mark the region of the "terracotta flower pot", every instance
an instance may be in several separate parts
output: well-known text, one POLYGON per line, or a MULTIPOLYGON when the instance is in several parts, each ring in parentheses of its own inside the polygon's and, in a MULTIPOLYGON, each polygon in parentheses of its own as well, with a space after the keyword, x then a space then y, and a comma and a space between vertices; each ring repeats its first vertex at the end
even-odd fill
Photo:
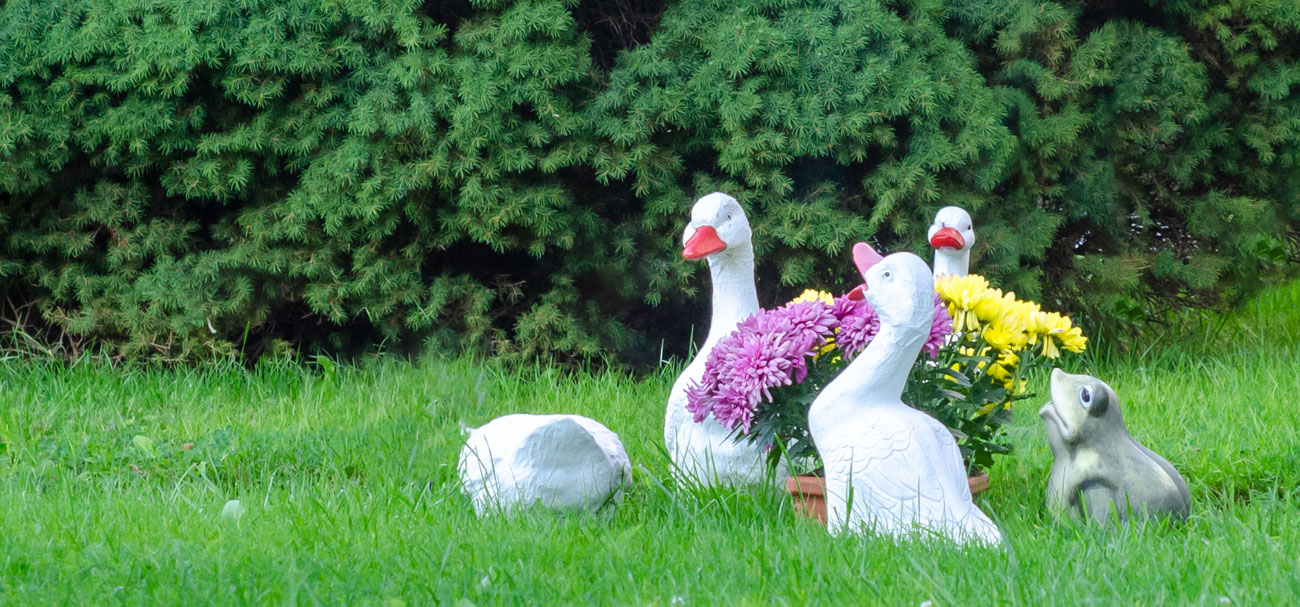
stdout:
MULTIPOLYGON (((825 524, 827 520, 825 497, 825 484, 823 476, 801 475, 789 477, 786 482, 786 490, 795 497, 796 510, 825 524)), ((968 478, 968 485, 973 497, 989 488, 989 477, 987 473, 968 478)))

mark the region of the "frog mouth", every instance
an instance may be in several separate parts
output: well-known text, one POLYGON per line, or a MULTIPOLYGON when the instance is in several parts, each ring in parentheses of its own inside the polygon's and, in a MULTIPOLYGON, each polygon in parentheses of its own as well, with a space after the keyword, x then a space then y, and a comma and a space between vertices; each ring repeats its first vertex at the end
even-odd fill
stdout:
POLYGON ((1054 400, 1050 400, 1039 410, 1039 414, 1046 422, 1054 424, 1061 430, 1061 436, 1066 437, 1074 436, 1074 428, 1058 413, 1054 400))

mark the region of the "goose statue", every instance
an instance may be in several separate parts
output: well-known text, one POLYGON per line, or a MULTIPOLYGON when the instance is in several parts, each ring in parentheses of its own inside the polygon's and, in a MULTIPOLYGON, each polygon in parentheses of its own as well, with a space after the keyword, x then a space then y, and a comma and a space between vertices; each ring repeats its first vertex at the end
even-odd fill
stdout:
POLYGON ((469 431, 466 443, 459 455, 458 466, 463 491, 469 496, 477 515, 518 510, 535 504, 553 509, 595 511, 604 505, 620 500, 622 486, 631 476, 630 461, 617 435, 595 420, 577 415, 544 415, 512 414, 495 419, 481 427, 469 431))
POLYGON ((903 403, 901 397, 908 374, 928 337, 934 310, 933 276, 924 261, 911 253, 896 253, 883 258, 866 243, 855 244, 853 257, 866 282, 849 294, 854 299, 865 298, 880 315, 880 331, 872 342, 814 400, 808 414, 810 432, 824 463, 828 528, 833 534, 869 530, 899 538, 920 531, 938 534, 958 542, 1001 543, 1001 535, 995 524, 974 505, 957 444, 947 428, 937 420, 903 403))
MULTIPOLYGON (((674 383, 668 399, 665 421, 665 440, 668 452, 679 473, 704 486, 754 484, 767 479, 766 456, 761 446, 732 440, 731 432, 711 417, 697 424, 687 409, 687 388, 702 378, 708 354, 717 342, 732 332, 741 321, 760 309, 754 279, 754 258, 751 229, 743 209, 735 199, 720 192, 714 192, 699 199, 692 208, 690 221, 683 234, 683 258, 690 260, 706 259, 712 282, 712 306, 710 324, 706 339, 694 358, 674 383)), ((787 473, 783 468, 776 471, 775 479, 783 481, 787 473)))
POLYGON ((938 211, 928 231, 928 239, 931 246, 935 251, 933 274, 934 278, 946 275, 966 276, 969 271, 970 251, 975 242, 972 219, 967 211, 957 206, 946 206, 938 211))

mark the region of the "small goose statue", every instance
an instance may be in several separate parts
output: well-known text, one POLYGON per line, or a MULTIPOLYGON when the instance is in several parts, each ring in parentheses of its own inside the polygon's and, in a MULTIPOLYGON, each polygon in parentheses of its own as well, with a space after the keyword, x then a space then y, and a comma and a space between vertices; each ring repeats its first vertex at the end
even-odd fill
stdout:
MULTIPOLYGON (((717 342, 733 331, 742 320, 759 310, 754 274, 754 258, 751 229, 744 211, 734 197, 715 191, 699 199, 692 208, 690 221, 683 234, 683 258, 690 260, 706 259, 709 266, 712 282, 712 306, 710 327, 706 339, 694 358, 674 383, 669 395, 665 419, 665 440, 668 452, 678 471, 693 481, 705 486, 753 484, 763 482, 767 477, 765 454, 760 446, 734 441, 729 431, 712 417, 696 424, 687 408, 687 388, 703 376, 708 354, 717 342)), ((775 480, 785 481, 786 472, 783 468, 776 471, 775 480)))
POLYGON ((957 206, 946 206, 938 211, 928 231, 928 240, 935 252, 933 274, 935 278, 945 275, 965 276, 969 273, 970 251, 975 242, 972 219, 968 212, 957 206))
POLYGON ((513 414, 497 418, 481 427, 469 430, 466 443, 459 455, 458 466, 463 490, 470 498, 479 517, 494 512, 509 512, 534 505, 560 510, 579 510, 594 511, 621 498, 622 486, 632 477, 628 455, 617 435, 595 420, 577 415, 545 415, 513 414))
POLYGON ((880 315, 879 334, 813 402, 808 415, 811 434, 824 463, 829 531, 836 534, 868 530, 900 538, 920 531, 938 534, 960 543, 975 542, 999 544, 1002 538, 997 526, 973 503, 958 446, 947 428, 937 420, 903 403, 901 397, 908 374, 928 337, 934 310, 933 276, 924 261, 911 253, 896 253, 883 258, 864 242, 854 246, 854 260, 867 283, 851 292, 852 298, 865 298, 880 315))

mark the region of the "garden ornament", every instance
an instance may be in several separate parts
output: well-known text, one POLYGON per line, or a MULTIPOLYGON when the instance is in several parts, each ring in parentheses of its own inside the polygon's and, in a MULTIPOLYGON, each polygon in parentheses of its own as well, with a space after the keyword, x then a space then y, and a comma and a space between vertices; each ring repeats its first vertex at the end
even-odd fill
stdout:
POLYGON ((1131 515, 1164 516, 1185 519, 1190 511, 1190 495, 1185 481, 1170 463, 1135 440, 1129 433, 1123 421, 1118 397, 1106 383, 1088 375, 1073 375, 1055 368, 1051 377, 1051 400, 1038 411, 1045 422, 1048 441, 1054 457, 1046 494, 1047 507, 1058 517, 1063 511, 1073 518, 1082 518, 1096 522, 1128 519, 1131 515))
POLYGON ((883 258, 863 242, 853 248, 855 262, 867 283, 850 295, 867 299, 880 317, 880 330, 874 339, 814 400, 808 414, 810 432, 824 463, 829 531, 836 534, 869 530, 897 537, 929 532, 960 542, 1001 543, 1002 535, 994 523, 973 503, 961 454, 951 432, 938 420, 903 403, 901 397, 909 372, 929 336, 935 308, 934 277, 922 259, 910 253, 896 253, 883 258))
POLYGON ((459 456, 458 467, 464 491, 470 498, 478 515, 496 511, 509 511, 537 504, 554 509, 595 511, 604 505, 620 500, 623 483, 630 479, 631 469, 627 454, 617 435, 595 420, 575 415, 541 415, 513 414, 498 418, 479 428, 469 430, 467 441, 459 456))
MULTIPOLYGON (((687 407, 687 388, 702 377, 709 352, 722 338, 736 329, 737 324, 760 309, 754 279, 754 257, 751 231, 746 215, 735 199, 719 191, 699 199, 692 208, 690 221, 683 234, 683 257, 690 260, 705 259, 709 266, 712 282, 712 307, 709 331, 702 347, 675 382, 669 394, 665 420, 665 442, 670 456, 679 473, 704 486, 716 484, 735 485, 759 483, 768 478, 763 446, 732 440, 730 431, 710 417, 696 424, 687 407)), ((773 478, 783 482, 788 473, 782 465, 773 478)))
POLYGON ((970 251, 975 242, 972 219, 967 211, 957 206, 947 206, 938 211, 932 224, 929 228, 927 236, 930 244, 935 251, 933 274, 935 278, 949 274, 959 276, 967 276, 969 269, 970 251))

